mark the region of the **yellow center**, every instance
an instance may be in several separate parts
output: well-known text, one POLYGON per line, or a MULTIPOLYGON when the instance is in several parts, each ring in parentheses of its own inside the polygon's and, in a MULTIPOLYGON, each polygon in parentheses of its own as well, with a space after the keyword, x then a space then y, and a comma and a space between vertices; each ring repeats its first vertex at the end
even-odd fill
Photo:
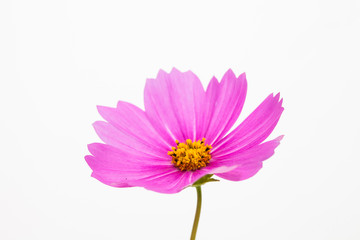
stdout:
POLYGON ((210 151, 213 148, 209 145, 205 145, 205 137, 200 142, 200 140, 192 142, 193 140, 187 139, 185 143, 180 143, 176 139, 176 147, 172 147, 172 151, 167 152, 172 158, 172 162, 179 170, 184 171, 194 171, 204 167, 208 165, 211 158, 210 151))

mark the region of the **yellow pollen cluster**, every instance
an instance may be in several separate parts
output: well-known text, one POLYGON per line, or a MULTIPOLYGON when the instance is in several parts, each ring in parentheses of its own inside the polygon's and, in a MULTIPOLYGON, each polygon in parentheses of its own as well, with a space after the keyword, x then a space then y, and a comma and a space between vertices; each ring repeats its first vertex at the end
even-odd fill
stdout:
POLYGON ((177 147, 172 147, 172 151, 167 152, 172 158, 172 162, 179 170, 184 171, 192 171, 197 170, 206 166, 209 162, 211 158, 210 151, 213 148, 209 145, 205 145, 205 137, 200 142, 200 140, 192 142, 193 140, 187 139, 185 143, 180 143, 176 140, 177 147))

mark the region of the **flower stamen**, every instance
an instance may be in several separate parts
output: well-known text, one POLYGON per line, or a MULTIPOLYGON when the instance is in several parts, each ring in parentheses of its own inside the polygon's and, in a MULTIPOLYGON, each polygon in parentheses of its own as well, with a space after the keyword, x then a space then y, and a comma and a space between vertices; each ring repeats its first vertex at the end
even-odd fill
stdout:
POLYGON ((188 139, 183 143, 181 143, 177 140, 175 141, 177 146, 170 148, 173 150, 168 152, 168 155, 172 157, 172 162, 179 170, 184 171, 194 171, 204 167, 208 165, 211 158, 210 152, 212 148, 212 146, 205 144, 205 137, 204 139, 192 142, 192 140, 188 139))

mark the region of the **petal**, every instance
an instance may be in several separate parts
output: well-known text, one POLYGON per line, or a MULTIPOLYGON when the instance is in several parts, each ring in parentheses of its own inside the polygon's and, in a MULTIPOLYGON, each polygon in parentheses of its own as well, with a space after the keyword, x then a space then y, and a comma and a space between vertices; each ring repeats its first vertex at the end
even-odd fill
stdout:
POLYGON ((86 156, 85 159, 93 171, 92 176, 104 183, 113 186, 121 187, 126 185, 129 186, 133 186, 131 181, 172 171, 175 169, 170 160, 165 162, 161 159, 153 158, 135 151, 130 150, 118 149, 109 145, 97 143, 87 145, 92 156, 86 156))
POLYGON ((222 166, 235 166, 239 167, 244 166, 248 164, 252 164, 257 162, 261 162, 271 157, 274 153, 275 148, 279 145, 281 140, 284 136, 280 136, 273 140, 255 146, 249 149, 244 150, 240 150, 237 152, 230 153, 226 155, 219 156, 213 159, 212 165, 215 167, 222 166))
POLYGON ((96 172, 94 172, 90 175, 94 178, 98 180, 104 184, 114 187, 123 188, 128 187, 132 187, 125 179, 123 182, 119 181, 115 182, 110 180, 110 181, 103 177, 105 175, 103 174, 99 174, 96 172))
POLYGON ((117 163, 117 161, 112 162, 112 161, 101 159, 101 158, 88 155, 84 158, 93 171, 91 176, 97 179, 101 182, 110 186, 117 187, 128 187, 132 186, 129 181, 141 173, 141 177, 147 174, 153 173, 152 169, 148 169, 151 171, 147 171, 146 167, 141 167, 141 165, 131 165, 123 163, 117 163))
POLYGON ((190 186, 199 179, 207 174, 211 174, 214 172, 227 172, 234 169, 235 167, 221 166, 217 168, 211 167, 206 167, 199 170, 193 171, 180 171, 176 169, 172 172, 158 176, 148 177, 139 179, 137 185, 145 187, 146 189, 162 193, 175 193, 179 192, 185 188, 185 187, 190 186))
POLYGON ((148 169, 148 167, 155 166, 173 166, 170 158, 169 161, 165 161, 162 159, 147 155, 140 152, 134 151, 131 149, 122 148, 124 149, 119 149, 109 145, 100 143, 93 143, 88 145, 88 149, 94 158, 94 162, 89 166, 94 170, 102 169, 117 170, 122 170, 127 171, 148 169))
POLYGON ((135 151, 140 152, 146 155, 164 159, 166 161, 171 161, 166 153, 167 153, 167 149, 165 149, 157 144, 154 140, 150 140, 150 136, 147 141, 138 137, 139 136, 132 135, 118 129, 109 123, 101 121, 98 121, 93 124, 94 128, 101 140, 108 144, 117 148, 122 149, 126 151, 135 151))
POLYGON ((205 100, 206 100, 203 105, 203 111, 202 118, 201 120, 203 124, 200 125, 199 130, 197 135, 197 139, 201 139, 206 136, 206 133, 212 120, 212 117, 214 113, 216 103, 220 90, 220 84, 217 79, 213 77, 208 85, 206 92, 205 100))
POLYGON ((180 72, 174 68, 170 74, 160 70, 156 79, 148 79, 146 83, 144 95, 146 114, 155 128, 166 140, 170 145, 174 144, 175 140, 184 141, 188 139, 196 140, 196 129, 200 127, 202 123, 201 120, 203 116, 201 108, 205 98, 205 93, 199 79, 190 71, 184 73, 180 72))
POLYGON ((233 166, 237 166, 236 168, 228 172, 222 173, 216 173, 217 176, 228 180, 235 181, 239 181, 247 179, 255 175, 262 167, 262 161, 263 161, 271 157, 274 153, 275 148, 279 145, 283 135, 275 139, 256 146, 244 151, 240 153, 233 153, 215 160, 215 166, 220 165, 233 166))
MULTIPOLYGON (((182 190, 186 187, 190 185, 199 178, 202 176, 200 175, 191 182, 193 172, 182 172, 172 166, 170 167, 165 167, 161 166, 159 167, 155 167, 152 169, 148 169, 145 167, 140 168, 137 170, 133 168, 125 170, 116 170, 100 169, 94 170, 92 176, 100 181, 105 184, 115 187, 143 187, 149 190, 155 191, 161 193, 176 193, 182 190)), ((90 166, 93 166, 90 161, 94 161, 93 156, 87 156, 86 159, 90 166)))
POLYGON ((93 156, 86 156, 85 159, 93 171, 92 176, 107 185, 115 187, 143 187, 150 190, 162 193, 176 193, 191 185, 200 178, 207 174, 214 173, 227 172, 235 168, 232 166, 221 166, 216 168, 212 167, 206 167, 196 171, 180 171, 177 169, 170 163, 170 165, 163 165, 163 161, 149 161, 148 156, 131 155, 136 153, 127 152, 105 144, 97 143, 89 144, 89 150, 93 156))
POLYGON ((115 187, 136 187, 134 186, 144 187, 150 190, 163 193, 175 193, 180 191, 187 186, 190 185, 199 178, 208 172, 181 172, 168 161, 166 165, 164 165, 164 161, 157 159, 152 159, 145 155, 140 154, 137 152, 127 152, 122 149, 118 149, 109 145, 98 143, 93 143, 88 146, 90 153, 94 156, 86 156, 85 159, 93 171, 92 176, 105 184, 115 187))
POLYGON ((234 181, 238 181, 245 180, 255 175, 262 167, 262 162, 257 162, 253 163, 245 164, 242 166, 238 167, 231 171, 225 173, 221 173, 215 174, 219 177, 229 180, 234 181))
POLYGON ((109 139, 110 136, 114 137, 118 137, 121 142, 136 146, 138 150, 146 151, 150 145, 156 150, 153 151, 161 151, 166 153, 171 147, 157 132, 149 121, 144 111, 132 104, 125 102, 119 101, 117 107, 117 108, 98 106, 98 110, 101 116, 114 127, 112 129, 104 124, 97 122, 94 125, 95 129, 105 143, 105 138, 109 139), (115 132, 112 134, 108 132, 113 130, 115 128, 117 129, 116 134, 118 136, 114 136, 115 132))
POLYGON ((187 172, 182 172, 177 169, 174 170, 161 175, 153 176, 140 179, 134 183, 149 190, 155 191, 161 193, 166 193, 168 194, 175 193, 179 192, 191 184, 189 180, 190 180, 191 172, 185 171, 187 172))
MULTIPOLYGON (((110 145, 99 143, 93 143, 88 145, 88 149, 93 156, 101 159, 101 161, 110 161, 119 164, 128 164, 132 165, 136 164, 143 165, 161 165, 172 166, 171 157, 167 156, 168 158, 165 162, 163 158, 154 157, 150 155, 144 154, 142 152, 134 150, 130 148, 122 147, 124 148, 116 148, 110 145)), ((120 165, 123 166, 125 165, 120 165)))
POLYGON ((206 91, 206 99, 207 105, 205 117, 210 122, 205 122, 206 125, 204 135, 211 146, 217 139, 221 139, 230 129, 236 121, 242 109, 245 100, 247 88, 246 76, 245 73, 241 74, 238 79, 230 68, 224 75, 220 84, 219 84, 215 78, 212 79, 206 91))
POLYGON ((282 106, 282 99, 279 103, 279 93, 275 97, 271 94, 258 106, 256 110, 251 113, 241 124, 224 138, 220 140, 213 145, 213 156, 216 158, 220 156, 250 148, 260 143, 266 139, 270 134, 276 125, 284 109, 282 106))

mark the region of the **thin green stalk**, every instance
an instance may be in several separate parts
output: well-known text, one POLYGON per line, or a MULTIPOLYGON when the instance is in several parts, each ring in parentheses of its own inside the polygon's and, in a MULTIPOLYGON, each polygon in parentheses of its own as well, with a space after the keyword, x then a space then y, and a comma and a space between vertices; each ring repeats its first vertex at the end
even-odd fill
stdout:
POLYGON ((191 236, 190 240, 195 240, 198 226, 199 221, 200 217, 201 207, 202 199, 201 186, 196 186, 197 196, 197 206, 194 221, 191 236))

